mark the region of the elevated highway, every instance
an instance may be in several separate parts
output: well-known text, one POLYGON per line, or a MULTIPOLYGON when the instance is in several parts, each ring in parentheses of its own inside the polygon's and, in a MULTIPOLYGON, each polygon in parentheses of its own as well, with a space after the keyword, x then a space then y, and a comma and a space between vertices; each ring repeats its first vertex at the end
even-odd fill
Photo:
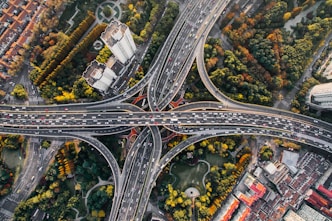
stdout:
POLYGON ((0 134, 19 134, 42 137, 70 137, 79 139, 92 145, 105 157, 113 173, 115 188, 112 209, 108 215, 108 220, 141 220, 145 211, 152 187, 164 167, 179 153, 190 145, 210 137, 236 135, 260 135, 284 138, 325 150, 328 154, 332 152, 332 125, 323 121, 289 112, 261 106, 245 104, 231 100, 222 94, 211 82, 205 69, 203 48, 208 33, 222 12, 227 6, 228 1, 208 0, 186 1, 184 9, 148 72, 138 84, 119 95, 99 102, 61 105, 22 106, 16 105, 0 105, 0 134), (198 102, 186 104, 168 111, 163 111, 180 90, 195 58, 202 82, 210 92, 219 102, 198 102), (129 151, 122 170, 107 147, 93 137, 126 132, 134 127, 144 127, 129 151), (160 131, 161 126, 180 134, 192 135, 161 157, 162 145, 160 131), (127 99, 146 88, 150 111, 145 111, 134 105, 122 103, 127 99))

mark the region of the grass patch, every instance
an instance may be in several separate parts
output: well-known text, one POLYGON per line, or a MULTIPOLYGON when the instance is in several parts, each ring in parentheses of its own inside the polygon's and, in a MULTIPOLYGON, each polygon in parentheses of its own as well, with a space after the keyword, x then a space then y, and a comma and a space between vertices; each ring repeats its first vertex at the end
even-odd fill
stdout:
POLYGON ((206 159, 205 157, 206 161, 207 161, 212 165, 210 166, 218 165, 216 166, 222 167, 225 162, 226 164, 227 160, 226 160, 220 156, 216 154, 206 153, 206 159))
POLYGON ((197 187, 200 191, 204 191, 205 188, 202 182, 202 179, 204 175, 208 170, 208 166, 206 163, 200 162, 199 163, 193 166, 187 165, 189 164, 179 163, 175 163, 172 167, 172 174, 174 174, 177 178, 176 183, 175 181, 174 187, 183 191, 187 188, 191 186, 197 187))
POLYGON ((70 178, 72 179, 66 179, 65 181, 65 185, 66 185, 68 189, 71 193, 72 194, 74 195, 75 193, 75 187, 74 178, 70 178))
POLYGON ((15 170, 15 168, 20 167, 22 166, 23 162, 20 149, 14 150, 8 150, 10 149, 3 148, 2 153, 1 155, 4 162, 11 170, 15 170))

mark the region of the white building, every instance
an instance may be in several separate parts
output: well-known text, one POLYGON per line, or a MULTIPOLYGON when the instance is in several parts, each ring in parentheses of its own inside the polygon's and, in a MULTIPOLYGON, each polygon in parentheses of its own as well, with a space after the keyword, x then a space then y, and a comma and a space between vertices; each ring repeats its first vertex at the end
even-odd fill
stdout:
POLYGON ((292 174, 298 173, 297 164, 299 157, 299 153, 286 150, 283 150, 282 155, 282 157, 281 162, 287 166, 292 174))
POLYGON ((101 38, 104 43, 109 47, 115 57, 123 64, 124 64, 133 57, 136 50, 136 46, 134 42, 130 31, 128 27, 124 24, 119 21, 115 20, 113 20, 107 27, 103 33, 101 34, 101 38))
POLYGON ((282 163, 278 161, 274 161, 276 162, 270 162, 264 167, 263 168, 265 172, 268 172, 265 175, 267 179, 271 181, 272 183, 276 185, 283 181, 288 175, 289 171, 289 168, 285 165, 282 163))
POLYGON ((93 87, 106 94, 110 85, 114 82, 117 77, 115 73, 111 68, 99 63, 95 60, 90 63, 90 64, 87 68, 83 73, 83 76, 89 85, 93 87))
POLYGON ((308 93, 307 97, 307 101, 306 103, 311 107, 318 110, 332 110, 332 83, 324 83, 326 84, 322 84, 314 86, 308 93))
POLYGON ((136 50, 136 46, 134 42, 130 31, 128 27, 120 22, 115 20, 109 24, 105 30, 101 35, 102 41, 109 47, 113 54, 108 60, 105 64, 101 64, 95 60, 90 63, 90 64, 83 73, 83 76, 89 85, 95 88, 104 94, 108 93, 110 87, 117 88, 116 83, 121 80, 121 77, 129 67, 129 63, 134 56, 136 50))

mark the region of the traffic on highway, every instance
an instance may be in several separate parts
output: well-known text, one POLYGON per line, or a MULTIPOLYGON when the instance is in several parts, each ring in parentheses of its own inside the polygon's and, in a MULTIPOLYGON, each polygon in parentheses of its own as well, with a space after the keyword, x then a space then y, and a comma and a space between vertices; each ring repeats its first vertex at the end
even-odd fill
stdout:
POLYGON ((204 55, 202 50, 207 34, 221 14, 226 10, 229 1, 194 0, 186 2, 182 11, 160 52, 148 72, 140 82, 133 87, 114 97, 99 102, 62 105, 0 105, 0 134, 19 134, 40 137, 67 137, 80 139, 94 146, 103 156, 107 161, 113 174, 115 186, 112 208, 108 215, 108 220, 141 220, 147 207, 148 199, 155 181, 162 170, 176 155, 189 146, 204 139, 215 136, 244 135, 260 135, 284 138, 315 147, 332 153, 332 124, 309 117, 266 107, 244 104, 231 100, 225 96, 213 85, 204 69, 204 55), (190 103, 169 110, 165 109, 180 91, 195 58, 202 81, 211 93, 219 102, 206 101, 190 103), (122 133, 136 127, 143 128, 133 144, 128 154, 122 171, 109 149, 93 136, 98 136, 122 133), (193 135, 162 156, 161 127, 177 133, 193 135), (146 90, 149 110, 145 110, 133 104, 125 103, 126 100, 142 90, 146 90))

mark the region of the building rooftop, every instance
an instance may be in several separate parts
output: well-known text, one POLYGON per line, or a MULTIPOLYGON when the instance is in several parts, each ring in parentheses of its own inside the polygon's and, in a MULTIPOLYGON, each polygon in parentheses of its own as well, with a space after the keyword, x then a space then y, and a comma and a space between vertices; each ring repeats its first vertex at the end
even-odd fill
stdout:
POLYGON ((332 78, 332 63, 329 63, 322 75, 328 79, 329 80, 331 80, 332 78))
POLYGON ((242 221, 246 220, 246 218, 250 215, 251 209, 243 204, 241 204, 236 214, 233 216, 232 221, 242 221))
MULTIPOLYGON (((279 183, 275 184, 277 191, 267 188, 267 190, 263 197, 250 206, 251 212, 249 216, 246 220, 248 221, 269 220, 282 220, 288 209, 296 211, 300 208, 306 198, 309 198, 304 194, 311 188, 312 188, 319 179, 330 167, 330 162, 320 155, 312 152, 305 152, 303 155, 301 152, 297 165, 299 171, 293 176, 289 176, 288 173, 284 176, 280 179, 279 183)), ((274 162, 277 169, 272 176, 278 177, 282 163, 278 161, 274 162)), ((332 213, 326 207, 322 207, 325 209, 318 212, 329 217, 332 213)), ((259 176, 258 178, 264 185, 267 172, 263 172, 264 176, 259 176)), ((262 169, 268 164, 261 163, 262 169)), ((242 188, 240 192, 245 193, 242 188)), ((307 221, 303 216, 302 218, 307 221)), ((319 203, 325 203, 323 201, 319 203)), ((331 219, 326 219, 326 221, 331 219)), ((287 168, 289 167, 283 166, 287 168)))
POLYGON ((38 5, 38 3, 34 1, 30 1, 24 6, 21 7, 28 11, 33 11, 37 9, 38 5))
POLYGON ((327 189, 322 185, 319 185, 317 189, 319 191, 331 200, 332 200, 332 191, 331 191, 327 189))
POLYGON ((248 190, 249 191, 244 192, 238 191, 235 192, 236 197, 242 201, 249 206, 251 206, 254 202, 263 197, 266 192, 266 190, 265 186, 256 180, 251 174, 247 173, 246 173, 243 177, 241 181, 242 182, 244 183, 248 190))
POLYGON ((102 40, 108 44, 111 47, 116 43, 123 37, 125 32, 128 27, 124 24, 119 21, 115 20, 113 20, 107 27, 103 33, 101 35, 102 40))
POLYGON ((276 161, 273 163, 269 162, 264 168, 264 170, 268 173, 267 176, 267 177, 272 183, 277 184, 287 177, 289 170, 284 164, 278 161, 276 161))
POLYGON ((311 107, 325 109, 332 109, 332 82, 328 83, 326 83, 317 85, 315 86, 308 92, 307 97, 307 101, 306 101, 311 107))
POLYGON ((110 63, 114 65, 110 67, 100 63, 95 60, 90 63, 90 64, 83 73, 82 75, 86 80, 89 85, 99 90, 104 93, 106 93, 110 87, 117 77, 116 72, 112 71, 113 67, 116 63, 116 62, 112 63, 110 63))
POLYGON ((106 67, 110 68, 111 69, 116 73, 120 73, 121 71, 124 67, 124 65, 118 60, 113 56, 111 56, 106 63, 106 67))
POLYGON ((226 221, 230 220, 234 212, 238 207, 240 203, 241 202, 232 195, 230 195, 227 201, 223 207, 222 215, 220 221, 226 221))
POLYGON ((283 218, 284 221, 307 221, 304 219, 292 210, 288 210, 284 217, 283 218))
POLYGON ((329 219, 323 215, 316 211, 316 210, 305 204, 303 204, 299 210, 298 209, 297 214, 301 217, 306 221, 330 221, 330 219, 329 219))
POLYGON ((271 162, 269 162, 264 168, 266 172, 267 172, 272 175, 277 171, 277 169, 275 165, 271 162))
POLYGON ((314 86, 311 90, 311 95, 319 95, 332 94, 332 81, 331 83, 327 83, 321 84, 314 86))
POLYGON ((38 1, 30 0, 25 1, 19 0, 10 0, 5 3, 8 7, 3 7, 2 11, 2 15, 0 18, 1 27, 0 25, 0 65, 8 68, 10 63, 15 57, 18 53, 19 49, 22 48, 24 43, 28 42, 29 38, 32 34, 33 24, 35 24, 37 17, 44 9, 43 7, 38 8, 40 3, 38 1))
POLYGON ((103 71, 105 67, 104 65, 100 63, 95 60, 91 62, 87 68, 86 71, 83 72, 83 77, 86 78, 90 78, 90 77, 94 79, 97 79, 98 77, 98 73, 102 72, 103 71))
POLYGON ((299 160, 299 155, 298 153, 286 150, 284 150, 282 154, 282 158, 281 162, 288 166, 292 166, 295 167, 297 166, 298 158, 299 160))
POLYGON ((261 167, 257 167, 254 172, 253 175, 257 177, 257 178, 260 177, 261 173, 262 175, 263 169, 261 167))

